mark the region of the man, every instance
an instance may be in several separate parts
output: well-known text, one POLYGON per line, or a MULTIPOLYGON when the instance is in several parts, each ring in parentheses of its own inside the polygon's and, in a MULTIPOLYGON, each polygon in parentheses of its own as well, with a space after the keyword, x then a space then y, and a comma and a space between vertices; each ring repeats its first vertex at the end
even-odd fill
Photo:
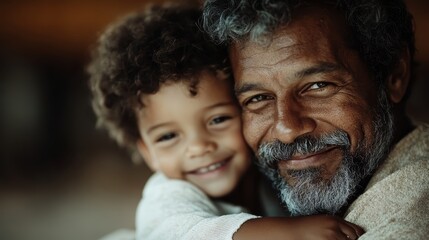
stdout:
POLYGON ((405 113, 405 106, 413 78, 414 36, 412 18, 401 0, 317 1, 307 1, 207 0, 204 7, 204 27, 216 41, 229 44, 237 98, 243 109, 243 129, 246 140, 257 155, 258 164, 280 193, 280 198, 292 215, 307 215, 319 213, 337 214, 364 227, 367 232, 360 239, 426 239, 429 234, 429 126, 422 124, 414 126, 405 113))

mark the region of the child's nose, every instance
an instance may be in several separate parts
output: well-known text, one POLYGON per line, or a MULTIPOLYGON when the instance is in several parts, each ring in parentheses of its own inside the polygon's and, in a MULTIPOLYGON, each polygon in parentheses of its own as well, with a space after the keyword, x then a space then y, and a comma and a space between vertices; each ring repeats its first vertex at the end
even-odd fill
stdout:
POLYGON ((202 138, 199 138, 195 139, 188 145, 187 154, 188 157, 191 158, 199 157, 204 156, 204 155, 214 151, 216 148, 216 143, 208 139, 202 138))

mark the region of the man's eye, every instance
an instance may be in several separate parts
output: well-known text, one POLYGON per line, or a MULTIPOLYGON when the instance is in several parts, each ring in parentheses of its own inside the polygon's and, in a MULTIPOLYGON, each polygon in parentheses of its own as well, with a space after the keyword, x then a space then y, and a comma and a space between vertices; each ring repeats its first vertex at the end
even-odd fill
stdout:
POLYGON ((214 118, 208 123, 211 125, 219 124, 231 119, 233 118, 230 116, 219 116, 214 118))
POLYGON ((257 103, 263 101, 270 100, 274 99, 272 97, 267 95, 262 95, 263 94, 259 95, 256 95, 248 99, 244 102, 244 105, 247 106, 247 105, 257 103))
POLYGON ((170 140, 176 137, 177 135, 174 133, 168 133, 166 134, 165 134, 161 136, 158 138, 157 138, 156 142, 162 142, 170 140))
POLYGON ((317 82, 313 84, 308 88, 308 90, 312 90, 319 89, 323 88, 329 85, 327 82, 317 82))

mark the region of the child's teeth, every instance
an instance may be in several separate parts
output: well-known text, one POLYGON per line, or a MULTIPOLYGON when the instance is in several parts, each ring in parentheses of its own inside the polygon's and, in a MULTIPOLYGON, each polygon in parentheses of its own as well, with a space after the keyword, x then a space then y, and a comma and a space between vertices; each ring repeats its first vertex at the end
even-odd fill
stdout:
POLYGON ((208 167, 208 170, 211 171, 215 170, 217 168, 222 164, 218 163, 216 164, 214 164, 208 167))
POLYGON ((196 171, 196 173, 205 173, 216 170, 217 169, 223 165, 223 163, 221 162, 217 163, 211 165, 207 167, 201 168, 196 171))

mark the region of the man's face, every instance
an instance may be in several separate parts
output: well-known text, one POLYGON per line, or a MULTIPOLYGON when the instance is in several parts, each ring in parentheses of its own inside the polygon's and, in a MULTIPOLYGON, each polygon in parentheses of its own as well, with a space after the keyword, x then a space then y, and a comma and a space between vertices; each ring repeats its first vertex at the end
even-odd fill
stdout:
POLYGON ((306 14, 294 19, 290 24, 277 30, 270 44, 266 46, 250 42, 232 45, 231 58, 236 84, 236 93, 243 110, 243 126, 245 139, 258 156, 259 164, 265 172, 278 187, 284 201, 294 214, 311 214, 319 212, 336 212, 345 204, 359 182, 375 168, 380 159, 384 157, 390 142, 388 118, 381 105, 388 105, 386 98, 380 95, 374 80, 356 51, 347 46, 345 26, 339 25, 343 21, 332 12, 325 10, 306 9, 306 14), (382 132, 376 132, 378 125, 385 126, 382 132), (380 139, 386 143, 377 146, 380 139))

